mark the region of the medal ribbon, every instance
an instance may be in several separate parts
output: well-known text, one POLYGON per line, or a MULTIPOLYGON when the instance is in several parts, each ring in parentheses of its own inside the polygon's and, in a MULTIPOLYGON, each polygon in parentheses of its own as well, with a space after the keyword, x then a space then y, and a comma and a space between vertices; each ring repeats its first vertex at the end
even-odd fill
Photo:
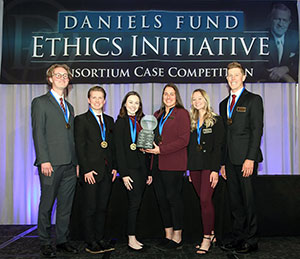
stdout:
POLYGON ((65 113, 64 111, 60 104, 60 103, 55 97, 51 91, 50 92, 51 94, 58 104, 64 115, 65 120, 67 124, 69 123, 68 112, 68 107, 65 102, 64 97, 63 100, 65 108, 65 113))
POLYGON ((233 111, 237 103, 239 98, 243 92, 245 88, 244 86, 239 96, 236 96, 235 102, 232 108, 232 110, 230 110, 230 106, 231 100, 232 97, 230 95, 230 99, 228 103, 228 118, 231 118, 232 116, 233 111))
POLYGON ((129 117, 130 130, 131 134, 132 143, 135 143, 136 137, 136 115, 135 117, 134 127, 133 129, 133 124, 131 118, 129 117))
POLYGON ((163 119, 164 115, 164 113, 160 120, 159 127, 159 134, 161 137, 162 133, 163 127, 168 118, 171 114, 174 108, 174 106, 169 112, 166 117, 167 118, 163 119))
POLYGON ((101 136, 103 141, 105 141, 106 137, 106 129, 104 119, 103 120, 103 130, 101 125, 100 121, 99 123, 100 117, 99 120, 97 118, 94 112, 91 108, 90 106, 89 108, 90 112, 92 113, 96 120, 100 128, 101 136))
POLYGON ((200 123, 198 119, 197 128, 197 139, 198 145, 200 145, 200 141, 203 124, 200 128, 200 123))

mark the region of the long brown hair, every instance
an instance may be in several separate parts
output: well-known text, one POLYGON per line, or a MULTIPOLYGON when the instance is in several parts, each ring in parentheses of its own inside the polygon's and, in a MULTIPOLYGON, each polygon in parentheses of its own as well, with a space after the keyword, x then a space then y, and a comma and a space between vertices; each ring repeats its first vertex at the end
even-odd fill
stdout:
POLYGON ((184 108, 184 106, 181 99, 179 91, 176 85, 172 83, 169 83, 165 85, 162 92, 161 102, 160 113, 162 114, 165 110, 165 106, 163 100, 164 93, 166 88, 169 87, 173 88, 175 92, 176 100, 175 107, 180 108, 184 108))
POLYGON ((135 91, 131 91, 127 93, 123 99, 120 110, 118 117, 122 117, 121 118, 125 117, 126 114, 127 116, 127 110, 125 106, 126 103, 129 96, 135 95, 136 96, 139 98, 139 103, 140 101, 139 107, 136 113, 137 121, 140 121, 143 116, 144 116, 143 112, 142 103, 140 95, 136 92, 135 91))

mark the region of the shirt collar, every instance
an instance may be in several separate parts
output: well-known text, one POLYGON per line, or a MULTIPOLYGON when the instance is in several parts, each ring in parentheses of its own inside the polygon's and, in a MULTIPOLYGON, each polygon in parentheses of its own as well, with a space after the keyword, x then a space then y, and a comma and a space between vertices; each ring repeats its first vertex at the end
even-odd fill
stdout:
POLYGON ((279 41, 278 40, 283 44, 284 44, 285 34, 284 34, 280 37, 278 37, 272 32, 275 42, 279 41))
POLYGON ((244 87, 242 87, 242 88, 237 91, 238 92, 232 93, 232 91, 230 91, 230 92, 231 98, 233 94, 237 96, 236 97, 240 96, 241 92, 242 92, 244 87))
POLYGON ((101 116, 102 117, 103 116, 103 112, 99 113, 95 113, 97 112, 91 108, 96 116, 101 116))
POLYGON ((57 100, 61 100, 59 99, 62 98, 64 99, 64 95, 61 96, 56 92, 52 89, 51 88, 51 92, 57 100))

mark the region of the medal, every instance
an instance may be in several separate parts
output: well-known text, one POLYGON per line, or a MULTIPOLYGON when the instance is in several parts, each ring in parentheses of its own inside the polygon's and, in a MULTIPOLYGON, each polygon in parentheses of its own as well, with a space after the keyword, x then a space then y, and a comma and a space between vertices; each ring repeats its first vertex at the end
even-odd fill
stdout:
POLYGON ((105 149, 106 148, 108 147, 108 143, 106 141, 102 141, 101 143, 101 147, 105 149))
POLYGON ((202 150, 202 145, 198 144, 196 147, 196 149, 198 152, 202 150))
POLYGON ((130 145, 130 149, 134 151, 135 149, 136 151, 136 144, 135 143, 131 143, 130 145))
POLYGON ((106 148, 108 147, 108 142, 106 140, 106 128, 104 118, 102 124, 102 126, 100 122, 101 118, 97 119, 97 117, 93 110, 89 106, 89 110, 95 118, 99 126, 100 130, 101 138, 102 138, 101 147, 105 149, 106 148))
POLYGON ((162 136, 160 134, 157 138, 158 142, 161 143, 162 141, 162 136))
POLYGON ((132 142, 130 145, 130 149, 133 151, 136 150, 136 143, 135 145, 136 135, 137 135, 136 132, 136 115, 135 118, 134 127, 130 117, 129 118, 130 130, 132 142))
POLYGON ((70 127, 71 127, 69 123, 66 123, 65 127, 68 129, 70 129, 70 127))
POLYGON ((231 125, 232 124, 232 120, 233 119, 229 118, 227 120, 227 125, 231 125))

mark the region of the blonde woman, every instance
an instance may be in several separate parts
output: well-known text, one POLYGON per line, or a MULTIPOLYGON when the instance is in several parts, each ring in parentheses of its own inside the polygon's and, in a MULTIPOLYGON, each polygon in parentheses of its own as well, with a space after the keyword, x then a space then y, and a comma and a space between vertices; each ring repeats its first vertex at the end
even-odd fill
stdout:
POLYGON ((188 147, 188 168, 190 171, 190 179, 200 199, 202 222, 204 235, 201 245, 196 246, 198 254, 207 254, 214 239, 214 207, 212 201, 212 196, 215 188, 218 182, 218 173, 220 169, 221 161, 221 152, 224 136, 224 128, 222 120, 219 116, 212 111, 209 97, 203 89, 197 89, 192 92, 190 117, 191 121, 191 128, 190 139, 188 147))

